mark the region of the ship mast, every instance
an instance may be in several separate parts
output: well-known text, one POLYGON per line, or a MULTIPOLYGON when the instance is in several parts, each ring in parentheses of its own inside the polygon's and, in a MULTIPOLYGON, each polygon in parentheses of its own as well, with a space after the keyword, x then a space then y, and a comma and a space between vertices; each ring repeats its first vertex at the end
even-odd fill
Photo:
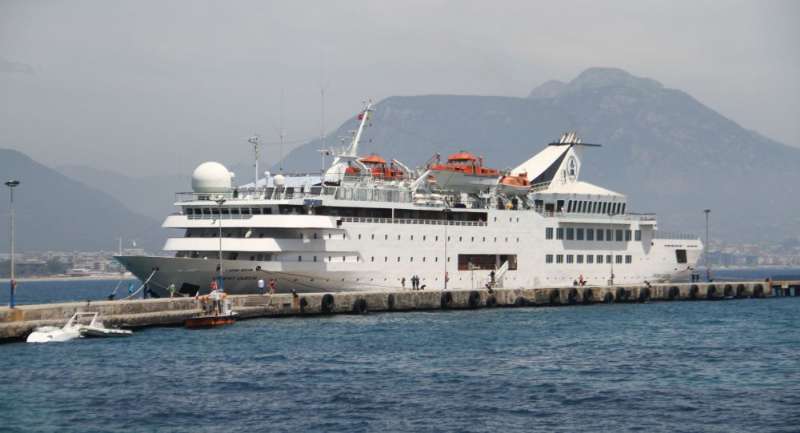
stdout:
POLYGON ((359 125, 348 148, 344 150, 335 157, 330 167, 325 173, 323 181, 330 179, 335 182, 341 181, 344 176, 347 163, 351 162, 357 165, 361 165, 358 161, 358 150, 363 132, 368 120, 372 105, 370 100, 358 115, 359 125))
POLYGON ((254 188, 257 188, 257 184, 259 176, 259 144, 260 136, 257 134, 255 134, 248 139, 249 143, 253 144, 254 152, 254 188))
POLYGON ((364 110, 359 114, 359 119, 360 121, 359 126, 354 136, 350 146, 345 154, 347 156, 356 157, 360 143, 361 136, 369 116, 371 109, 372 103, 373 102, 369 101, 366 106, 364 110))

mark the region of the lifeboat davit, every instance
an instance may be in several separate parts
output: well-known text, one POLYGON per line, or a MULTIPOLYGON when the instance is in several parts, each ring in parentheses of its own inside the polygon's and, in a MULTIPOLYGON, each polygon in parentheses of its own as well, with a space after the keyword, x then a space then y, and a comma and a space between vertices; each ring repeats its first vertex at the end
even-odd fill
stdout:
POLYGON ((527 177, 527 173, 521 173, 520 175, 516 176, 507 175, 500 178, 498 182, 498 190, 503 193, 515 195, 525 195, 530 191, 531 185, 527 177))
POLYGON ((437 154, 427 168, 436 179, 436 183, 443 189, 449 189, 467 192, 477 192, 484 191, 496 185, 500 174, 497 169, 489 168, 483 166, 483 159, 474 155, 469 152, 462 151, 449 156, 446 163, 439 163, 437 154))

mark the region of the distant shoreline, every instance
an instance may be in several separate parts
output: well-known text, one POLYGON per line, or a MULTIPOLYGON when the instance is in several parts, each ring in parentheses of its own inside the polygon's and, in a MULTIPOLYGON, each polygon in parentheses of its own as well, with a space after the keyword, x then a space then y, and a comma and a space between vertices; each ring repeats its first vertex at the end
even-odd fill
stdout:
MULTIPOLYGON (((121 276, 118 274, 104 274, 100 275, 80 276, 67 276, 63 275, 34 277, 16 278, 17 283, 32 282, 57 281, 98 281, 130 280, 136 280, 137 278, 129 274, 121 276)), ((9 278, 2 278, 0 282, 5 283, 9 282, 9 278)))

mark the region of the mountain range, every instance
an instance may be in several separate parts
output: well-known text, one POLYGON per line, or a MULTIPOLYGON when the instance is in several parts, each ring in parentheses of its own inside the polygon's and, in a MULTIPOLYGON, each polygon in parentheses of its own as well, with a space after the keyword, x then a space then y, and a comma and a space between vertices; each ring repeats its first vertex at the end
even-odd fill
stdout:
MULTIPOLYGON (((15 204, 17 243, 17 251, 44 251, 48 250, 71 251, 116 250, 118 237, 123 237, 128 247, 134 239, 139 246, 152 250, 158 249, 163 243, 163 234, 159 228, 160 221, 131 211, 120 201, 101 189, 81 183, 37 162, 16 150, 0 149, 0 175, 5 179, 17 179, 22 182, 15 190, 14 200, 15 204)), ((4 223, 0 235, 1 250, 7 251, 9 232, 6 228, 9 205, 7 187, 3 186, 5 196, 0 202, 0 214, 4 223)))
MULTIPOLYGON (((711 237, 736 242, 776 242, 800 234, 800 204, 792 190, 799 182, 800 150, 775 141, 740 126, 680 90, 667 88, 657 81, 612 68, 589 68, 569 82, 551 80, 533 89, 527 97, 434 95, 388 97, 375 105, 359 153, 377 153, 419 167, 434 155, 468 150, 485 157, 487 165, 502 169, 515 167, 566 131, 577 131, 584 141, 603 145, 584 151, 581 178, 627 195, 633 212, 658 212, 661 230, 704 233, 704 209, 711 209, 711 237)), ((45 167, 18 152, 0 149, 0 176, 24 180, 18 195, 19 246, 24 249, 67 249, 84 250, 108 248, 118 236, 137 240, 149 249, 158 250, 167 234, 159 224, 173 209, 174 192, 189 190, 191 172, 153 177, 130 177, 116 171, 80 166, 45 167)), ((324 145, 320 140, 311 141, 289 152, 281 165, 289 172, 319 172, 321 147, 339 147, 358 125, 355 115, 326 137, 324 145)), ((220 161, 239 174, 237 181, 247 183, 250 161, 220 161)), ((7 200, 0 200, 0 212, 7 213, 7 200)), ((0 230, 0 242, 7 242, 7 230, 0 230)))

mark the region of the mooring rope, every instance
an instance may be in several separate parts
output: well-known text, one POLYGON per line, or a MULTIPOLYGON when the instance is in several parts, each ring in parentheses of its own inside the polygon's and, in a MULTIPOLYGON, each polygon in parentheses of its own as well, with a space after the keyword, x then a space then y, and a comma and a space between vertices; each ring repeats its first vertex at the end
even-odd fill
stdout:
POLYGON ((108 299, 110 299, 110 300, 115 298, 117 291, 121 284, 123 280, 124 279, 120 279, 115 287, 112 291, 110 295, 108 295, 108 299))
POLYGON ((132 293, 127 297, 122 299, 123 300, 127 300, 132 298, 135 296, 146 287, 149 282, 156 273, 158 269, 154 269, 148 277, 137 290, 132 293))

